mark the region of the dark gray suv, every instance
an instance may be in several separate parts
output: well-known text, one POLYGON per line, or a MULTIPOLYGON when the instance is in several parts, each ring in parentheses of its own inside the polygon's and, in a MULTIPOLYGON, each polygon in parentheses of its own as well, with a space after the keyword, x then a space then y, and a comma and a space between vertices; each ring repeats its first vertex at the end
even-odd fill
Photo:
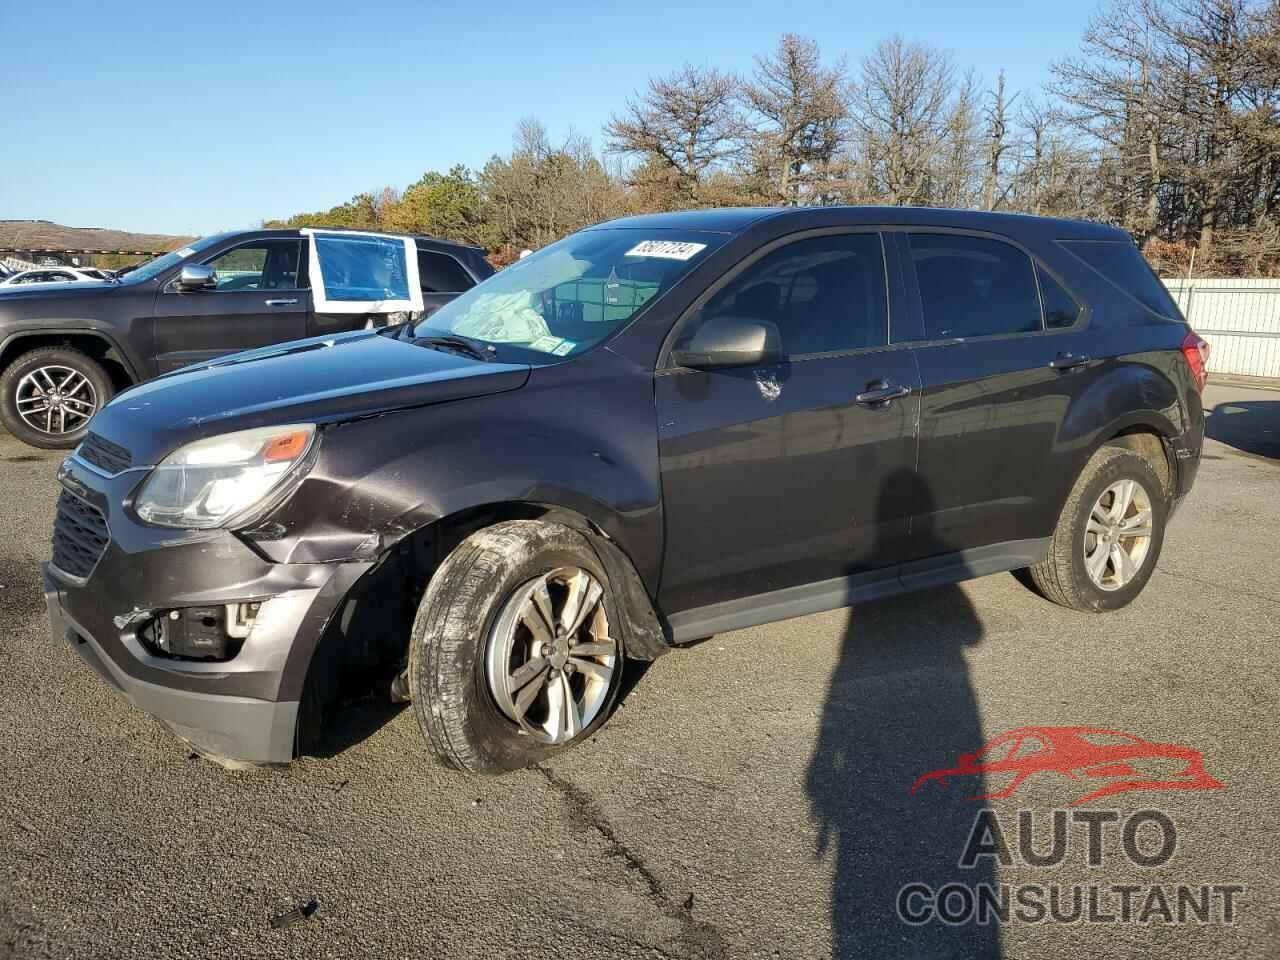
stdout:
POLYGON ((626 658, 648 659, 709 635, 998 571, 1021 570, 1046 598, 1082 611, 1107 612, 1133 601, 1154 571, 1167 523, 1195 480, 1203 438, 1201 398, 1207 352, 1124 232, 1086 223, 968 212, 879 208, 704 211, 623 219, 577 233, 504 270, 419 322, 307 339, 221 359, 126 390, 97 414, 82 444, 66 462, 45 586, 52 630, 123 694, 210 755, 281 762, 309 749, 344 687, 373 685, 412 703, 430 748, 450 765, 486 773, 518 768, 587 738, 610 714, 626 658))

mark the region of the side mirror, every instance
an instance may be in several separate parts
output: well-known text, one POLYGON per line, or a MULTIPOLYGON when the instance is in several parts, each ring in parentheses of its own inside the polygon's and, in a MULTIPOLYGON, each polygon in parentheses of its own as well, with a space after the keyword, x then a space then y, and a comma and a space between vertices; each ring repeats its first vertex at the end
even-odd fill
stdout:
POLYGON ((216 273, 214 269, 206 265, 198 264, 187 264, 182 267, 177 283, 178 290, 182 292, 190 292, 214 289, 216 285, 216 273))
POLYGON ((780 336, 777 326, 771 322, 739 317, 726 316, 714 318, 704 323, 685 347, 671 352, 671 361, 680 366, 701 370, 775 363, 782 359, 780 336))

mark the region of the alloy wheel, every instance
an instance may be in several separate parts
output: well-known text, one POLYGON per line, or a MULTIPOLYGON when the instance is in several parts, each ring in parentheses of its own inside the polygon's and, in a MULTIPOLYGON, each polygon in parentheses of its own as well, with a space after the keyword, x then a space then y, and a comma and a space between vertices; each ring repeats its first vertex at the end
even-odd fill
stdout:
POLYGON ((75 432, 82 428, 96 412, 99 399, 92 383, 81 371, 66 365, 48 365, 39 367, 23 376, 17 384, 15 403, 18 414, 26 425, 41 433, 57 436, 75 432))
POLYGON ((499 709, 526 733, 547 745, 570 742, 595 720, 608 697, 618 664, 618 646, 610 633, 602 586, 591 573, 576 567, 562 567, 525 583, 512 594, 496 621, 486 649, 486 680, 499 709))
POLYGON ((1141 569, 1151 547, 1153 528, 1153 512, 1149 495, 1140 483, 1131 479, 1122 479, 1111 484, 1104 489, 1090 511, 1083 543, 1085 567, 1091 581, 1102 590, 1111 591, 1119 590, 1131 582, 1141 569))

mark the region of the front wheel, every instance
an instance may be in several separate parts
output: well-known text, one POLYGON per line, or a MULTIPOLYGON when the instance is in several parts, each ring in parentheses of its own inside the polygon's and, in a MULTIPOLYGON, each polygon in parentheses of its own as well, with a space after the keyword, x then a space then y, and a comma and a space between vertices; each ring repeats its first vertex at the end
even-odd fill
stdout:
POLYGON ((1142 590, 1152 575, 1161 550, 1169 506, 1162 482, 1147 459, 1133 449, 1107 446, 1098 450, 1085 467, 1072 490, 1052 536, 1046 559, 1028 569, 1035 586, 1046 598, 1067 607, 1088 612, 1105 612, 1128 605, 1142 590))
POLYGON ((0 418, 14 436, 31 446, 49 449, 70 448, 79 443, 87 432, 90 419, 113 395, 112 381, 103 367, 81 351, 67 347, 46 347, 30 351, 16 358, 0 376, 0 418))
POLYGON ((593 549, 579 533, 562 525, 537 521, 508 521, 476 532, 456 548, 434 574, 420 606, 411 634, 409 672, 415 715, 433 751, 444 763, 472 772, 494 774, 529 766, 587 738, 606 720, 616 698, 623 669, 623 648, 614 626, 620 622, 608 578, 593 549))

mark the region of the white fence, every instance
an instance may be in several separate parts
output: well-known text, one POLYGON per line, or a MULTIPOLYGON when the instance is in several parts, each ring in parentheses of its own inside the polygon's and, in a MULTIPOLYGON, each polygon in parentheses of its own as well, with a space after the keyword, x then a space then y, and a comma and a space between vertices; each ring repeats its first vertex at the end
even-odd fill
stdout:
POLYGON ((1280 378, 1280 280, 1250 279, 1202 279, 1193 278, 1164 281, 1193 328, 1210 343, 1209 372, 1260 377, 1280 378))

